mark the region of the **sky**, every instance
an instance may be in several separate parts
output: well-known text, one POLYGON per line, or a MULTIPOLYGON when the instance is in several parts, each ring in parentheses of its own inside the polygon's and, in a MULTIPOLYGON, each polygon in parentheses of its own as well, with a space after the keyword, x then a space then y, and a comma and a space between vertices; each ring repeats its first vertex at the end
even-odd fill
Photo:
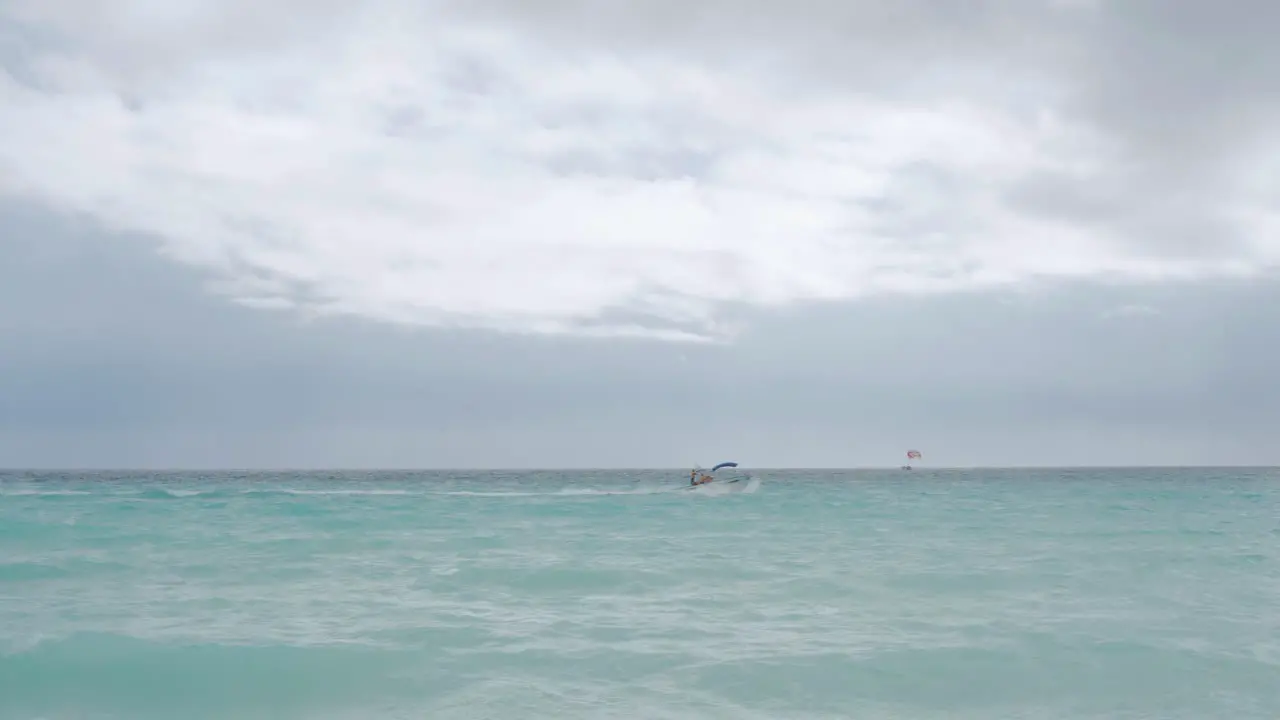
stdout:
POLYGON ((0 466, 68 468, 373 468, 684 467, 730 459, 754 467, 896 467, 913 448, 928 466, 1280 464, 1280 285, 1280 44, 1280 5, 1256 0, 1217 5, 1196 0, 942 0, 461 1, 0 0, 0 466))

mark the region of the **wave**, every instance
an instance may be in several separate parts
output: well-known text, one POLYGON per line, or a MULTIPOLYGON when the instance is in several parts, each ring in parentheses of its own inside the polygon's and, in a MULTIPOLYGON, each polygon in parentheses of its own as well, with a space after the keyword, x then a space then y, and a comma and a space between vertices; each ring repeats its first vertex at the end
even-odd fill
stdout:
POLYGON ((56 497, 67 496, 82 496, 96 494, 88 491, 66 490, 21 489, 0 488, 0 496, 11 497, 42 496, 56 497))
POLYGON ((398 496, 421 495, 425 493, 399 489, 343 489, 339 490, 317 489, 271 488, 263 489, 250 489, 238 491, 242 495, 285 495, 308 496, 398 496))
MULTIPOLYGON (((646 496, 689 491, 689 486, 679 483, 667 485, 656 485, 634 488, 600 487, 574 487, 533 491, 500 489, 490 490, 447 490, 388 488, 332 489, 275 487, 261 488, 177 488, 156 487, 134 488, 104 488, 100 491, 66 490, 0 489, 0 496, 52 497, 71 496, 88 496, 140 500, 169 500, 288 496, 413 497, 440 496, 510 498, 646 496)), ((735 493, 754 493, 760 486, 760 479, 752 477, 749 481, 734 484, 716 483, 697 488, 698 494, 709 495, 735 493)))

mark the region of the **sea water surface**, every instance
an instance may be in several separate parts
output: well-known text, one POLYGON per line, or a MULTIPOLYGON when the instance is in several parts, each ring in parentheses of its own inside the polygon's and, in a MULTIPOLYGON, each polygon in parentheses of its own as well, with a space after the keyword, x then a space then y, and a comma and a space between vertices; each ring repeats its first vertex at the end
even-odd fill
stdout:
POLYGON ((1280 471, 1226 469, 917 471, 754 471, 754 481, 728 489, 684 491, 684 472, 0 473, 0 718, 341 718, 518 719, 533 718, 1055 718, 1280 718, 1280 471))

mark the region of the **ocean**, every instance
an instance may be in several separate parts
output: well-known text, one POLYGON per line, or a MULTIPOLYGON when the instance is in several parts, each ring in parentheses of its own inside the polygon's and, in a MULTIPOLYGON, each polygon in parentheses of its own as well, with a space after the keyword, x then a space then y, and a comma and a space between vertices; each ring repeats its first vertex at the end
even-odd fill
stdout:
POLYGON ((43 719, 592 719, 1025 718, 1268 718, 1280 718, 1280 469, 932 470, 752 471, 749 483, 686 491, 687 471, 164 473, 0 472, 0 718, 43 719))

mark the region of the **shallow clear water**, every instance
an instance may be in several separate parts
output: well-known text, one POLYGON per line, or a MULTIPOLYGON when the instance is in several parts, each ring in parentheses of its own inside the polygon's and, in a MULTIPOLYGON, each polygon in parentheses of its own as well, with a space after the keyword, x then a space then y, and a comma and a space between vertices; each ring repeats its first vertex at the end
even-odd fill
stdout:
POLYGON ((1141 470, 931 471, 759 472, 730 492, 680 490, 682 472, 118 474, 0 473, 0 717, 6 718, 915 718, 1277 718, 1280 702, 1280 470, 1141 470))

